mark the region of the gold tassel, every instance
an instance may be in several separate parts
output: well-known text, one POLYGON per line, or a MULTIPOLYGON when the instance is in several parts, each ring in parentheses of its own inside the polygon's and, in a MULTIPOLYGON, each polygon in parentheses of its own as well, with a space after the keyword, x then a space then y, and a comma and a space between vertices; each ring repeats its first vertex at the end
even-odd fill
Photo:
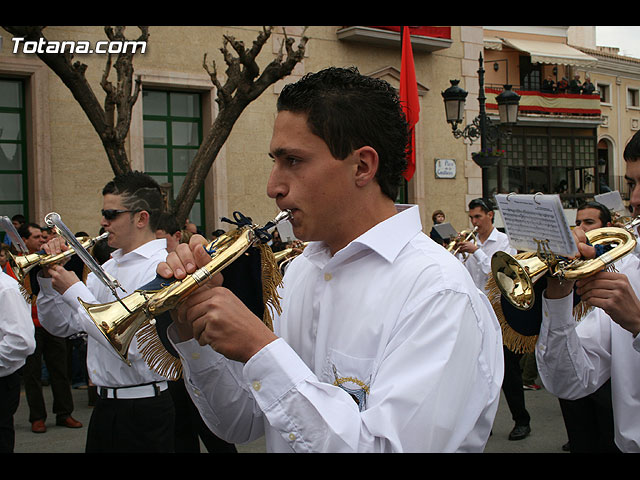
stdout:
POLYGON ((149 368, 170 380, 177 380, 181 378, 182 374, 182 365, 180 359, 173 356, 166 350, 159 337, 156 327, 156 322, 146 321, 136 333, 136 338, 138 342, 139 351, 149 368))
POLYGON ((506 321, 500 302, 501 292, 492 275, 486 285, 487 296, 493 308, 502 330, 503 344, 511 351, 515 353, 532 353, 535 349, 535 345, 537 341, 538 335, 528 336, 523 335, 514 330, 506 321))
MULTIPOLYGON (((534 353, 538 335, 525 336, 516 331, 510 326, 506 320, 502 309, 500 300, 502 294, 493 277, 491 275, 486 285, 487 296, 493 308, 501 327, 503 339, 503 344, 511 351, 515 353, 534 353)), ((592 307, 588 306, 584 301, 580 301, 573 309, 574 321, 579 322, 589 312, 592 307)), ((524 255, 520 258, 527 258, 532 255, 524 255)))
POLYGON ((281 314, 280 296, 278 294, 277 289, 282 283, 283 276, 279 268, 274 254, 269 245, 261 243, 259 245, 261 258, 263 301, 265 307, 263 317, 263 323, 273 332, 273 311, 281 314))
MULTIPOLYGON (((140 353, 151 370, 173 381, 181 378, 183 371, 180 359, 173 356, 166 350, 160 339, 154 322, 146 321, 136 333, 140 353)), ((264 308, 263 321, 268 328, 273 331, 273 312, 281 313, 280 298, 277 291, 282 282, 282 275, 272 250, 267 244, 259 244, 261 260, 262 283, 264 308)))

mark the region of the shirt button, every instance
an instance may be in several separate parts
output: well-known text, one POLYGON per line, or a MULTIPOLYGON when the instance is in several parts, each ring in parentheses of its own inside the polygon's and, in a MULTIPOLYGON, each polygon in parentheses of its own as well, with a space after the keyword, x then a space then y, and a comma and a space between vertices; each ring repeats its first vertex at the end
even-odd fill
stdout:
POLYGON ((332 278, 332 274, 330 273, 325 273, 324 276, 324 280, 326 281, 330 281, 332 278))
POLYGON ((192 359, 199 359, 200 357, 200 353, 196 352, 193 352, 191 355, 192 359))
POLYGON ((295 441, 296 439, 296 435, 293 433, 291 433, 289 434, 289 438, 291 441, 295 441))
POLYGON ((252 386, 255 391, 259 391, 261 387, 261 383, 258 381, 254 381, 253 383, 252 381, 252 386))

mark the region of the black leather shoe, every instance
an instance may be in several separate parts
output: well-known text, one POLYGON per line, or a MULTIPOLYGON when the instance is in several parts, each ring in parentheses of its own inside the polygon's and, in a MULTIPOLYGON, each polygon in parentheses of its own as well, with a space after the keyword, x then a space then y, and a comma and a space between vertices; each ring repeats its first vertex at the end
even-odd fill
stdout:
POLYGON ((508 440, 520 440, 526 438, 530 434, 531 430, 529 425, 519 425, 521 426, 516 425, 512 430, 509 435, 508 440))

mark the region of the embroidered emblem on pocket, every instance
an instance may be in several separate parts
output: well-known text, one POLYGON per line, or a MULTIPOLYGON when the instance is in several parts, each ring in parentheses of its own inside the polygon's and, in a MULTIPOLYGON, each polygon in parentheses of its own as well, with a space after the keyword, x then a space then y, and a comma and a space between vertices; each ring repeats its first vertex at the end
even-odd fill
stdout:
POLYGON ((359 411, 365 410, 367 397, 369 393, 369 384, 366 383, 354 377, 339 377, 336 367, 332 365, 334 377, 334 385, 338 386, 348 393, 358 405, 359 411))

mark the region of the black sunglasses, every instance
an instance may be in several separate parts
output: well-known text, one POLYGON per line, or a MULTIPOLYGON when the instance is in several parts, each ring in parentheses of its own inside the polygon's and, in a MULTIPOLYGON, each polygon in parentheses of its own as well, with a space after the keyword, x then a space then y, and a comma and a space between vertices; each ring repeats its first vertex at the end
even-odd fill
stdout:
POLYGON ((102 209, 101 213, 104 218, 109 221, 114 220, 119 214, 129 212, 136 212, 136 210, 127 210, 107 209, 108 210, 102 209))

